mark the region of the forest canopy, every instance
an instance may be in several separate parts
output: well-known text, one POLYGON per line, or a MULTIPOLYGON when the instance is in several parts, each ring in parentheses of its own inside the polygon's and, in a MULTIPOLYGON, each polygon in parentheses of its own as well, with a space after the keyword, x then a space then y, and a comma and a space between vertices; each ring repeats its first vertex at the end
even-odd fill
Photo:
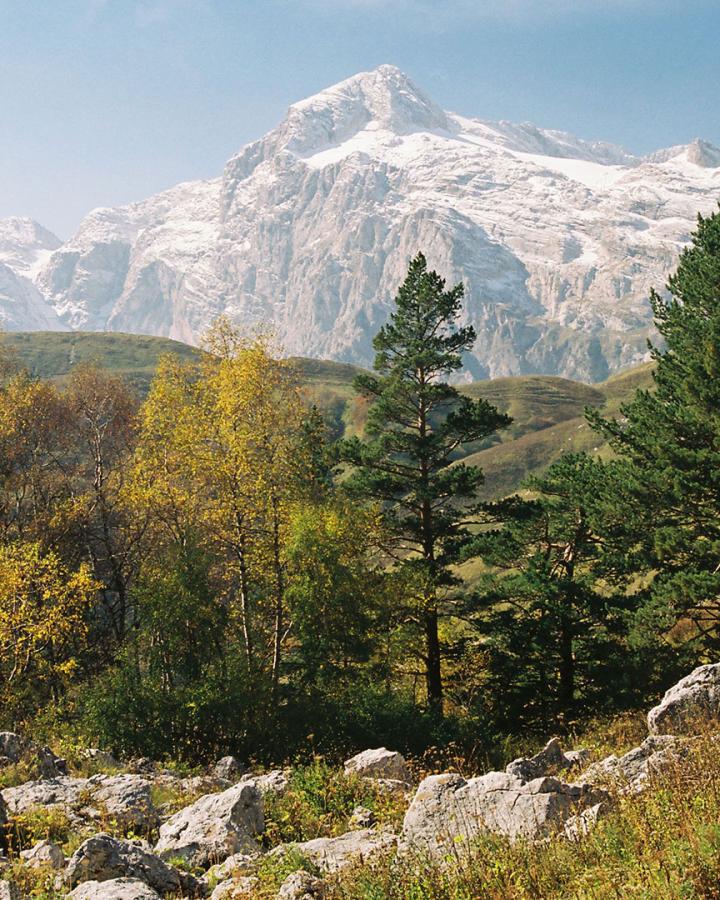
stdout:
POLYGON ((3 726, 74 735, 121 753, 202 761, 228 753, 274 762, 320 750, 332 754, 382 742, 413 753, 453 742, 467 754, 485 754, 504 736, 575 728, 592 715, 637 707, 695 664, 710 660, 720 641, 720 214, 702 219, 663 295, 650 298, 663 344, 653 348, 654 381, 611 418, 588 410, 588 425, 612 444, 612 455, 567 453, 514 495, 492 501, 481 498, 482 469, 459 459, 458 449, 492 439, 513 420, 486 400, 459 393, 455 381, 476 334, 463 320, 462 285, 448 287, 420 253, 412 260, 388 320, 375 337, 375 369, 355 379, 368 416, 354 437, 339 439, 301 384, 296 370, 265 335, 248 337, 223 318, 207 334, 204 355, 162 358, 144 400, 124 378, 91 363, 78 364, 61 384, 35 378, 8 358, 3 361, 0 395, 0 692, 3 726), (477 577, 462 577, 471 562, 477 577))

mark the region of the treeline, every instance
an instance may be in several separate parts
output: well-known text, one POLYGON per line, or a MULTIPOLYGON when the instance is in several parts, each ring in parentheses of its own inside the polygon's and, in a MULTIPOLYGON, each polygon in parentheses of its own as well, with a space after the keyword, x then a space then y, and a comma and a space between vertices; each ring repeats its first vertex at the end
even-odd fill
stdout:
POLYGON ((202 760, 228 752, 274 761, 317 750, 331 753, 379 742, 415 752, 454 741, 466 753, 485 753, 502 736, 573 728, 591 715, 633 707, 717 651, 720 586, 720 214, 700 221, 665 297, 651 297, 664 348, 657 350, 653 391, 639 393, 615 421, 588 412, 590 425, 612 442, 612 459, 568 453, 515 496, 492 504, 477 501, 482 472, 459 461, 459 449, 511 423, 486 401, 464 398, 449 384, 476 337, 472 328, 459 326, 463 286, 448 288, 420 254, 413 260, 389 321, 376 336, 374 373, 357 378, 357 390, 371 401, 362 437, 331 442, 320 413, 309 404, 291 364, 278 358, 268 338, 247 339, 223 319, 211 329, 200 361, 163 359, 144 402, 123 380, 96 366, 78 366, 61 386, 35 380, 6 359, 0 396, 0 681, 2 726, 63 734, 129 754, 202 760))

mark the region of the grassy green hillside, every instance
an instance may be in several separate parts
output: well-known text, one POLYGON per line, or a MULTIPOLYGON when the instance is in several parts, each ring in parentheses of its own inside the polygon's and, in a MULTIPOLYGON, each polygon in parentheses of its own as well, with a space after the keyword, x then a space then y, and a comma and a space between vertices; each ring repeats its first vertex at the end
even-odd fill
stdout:
POLYGON ((199 351, 185 344, 164 338, 116 333, 44 332, 21 332, 2 334, 2 344, 18 357, 19 362, 35 376, 45 379, 62 380, 76 364, 86 362, 95 362, 124 376, 142 391, 146 390, 152 378, 159 359, 162 355, 173 353, 186 360, 196 358, 199 351))
MULTIPOLYGON (((465 448, 465 461, 482 466, 486 475, 485 496, 497 497, 517 489, 523 478, 541 471, 562 453, 571 450, 606 453, 607 449, 586 423, 583 414, 586 407, 599 408, 612 415, 636 390, 651 385, 651 363, 614 376, 602 383, 590 385, 558 377, 537 375, 509 377, 463 385, 460 390, 472 397, 482 397, 513 417, 513 425, 490 441, 465 448)), ((7 333, 2 336, 3 344, 17 355, 19 361, 38 377, 62 380, 76 363, 90 361, 97 362, 125 376, 143 393, 147 390, 159 358, 164 354, 173 353, 186 360, 197 358, 200 350, 165 338, 112 333, 38 332, 34 333, 7 333)), ((354 394, 352 380, 361 369, 348 364, 297 357, 293 359, 311 398, 325 413, 334 436, 361 432, 367 404, 354 394)))

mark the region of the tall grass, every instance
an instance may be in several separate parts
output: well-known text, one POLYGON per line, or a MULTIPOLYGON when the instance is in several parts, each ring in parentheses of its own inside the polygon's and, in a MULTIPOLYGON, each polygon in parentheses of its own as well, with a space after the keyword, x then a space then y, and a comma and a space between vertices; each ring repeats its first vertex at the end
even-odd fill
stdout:
POLYGON ((355 870, 332 885, 331 896, 348 900, 374 900, 400 898, 411 900, 496 900, 515 898, 594 900, 637 898, 648 900, 720 898, 720 739, 708 734, 696 740, 639 794, 615 792, 609 811, 589 834, 575 843, 559 836, 537 844, 487 835, 478 840, 465 855, 456 854, 441 861, 410 857, 399 863, 389 858, 355 870))

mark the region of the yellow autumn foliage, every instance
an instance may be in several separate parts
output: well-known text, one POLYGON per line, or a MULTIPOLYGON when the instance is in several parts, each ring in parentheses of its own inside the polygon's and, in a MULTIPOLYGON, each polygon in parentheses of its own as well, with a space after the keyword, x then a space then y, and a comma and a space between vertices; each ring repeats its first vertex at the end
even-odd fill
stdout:
POLYGON ((84 565, 71 572, 54 551, 43 552, 38 542, 17 542, 0 544, 0 682, 6 702, 17 681, 30 677, 60 680, 73 673, 76 666, 75 649, 82 646, 87 629, 86 613, 96 599, 99 586, 92 577, 88 566, 84 565))

